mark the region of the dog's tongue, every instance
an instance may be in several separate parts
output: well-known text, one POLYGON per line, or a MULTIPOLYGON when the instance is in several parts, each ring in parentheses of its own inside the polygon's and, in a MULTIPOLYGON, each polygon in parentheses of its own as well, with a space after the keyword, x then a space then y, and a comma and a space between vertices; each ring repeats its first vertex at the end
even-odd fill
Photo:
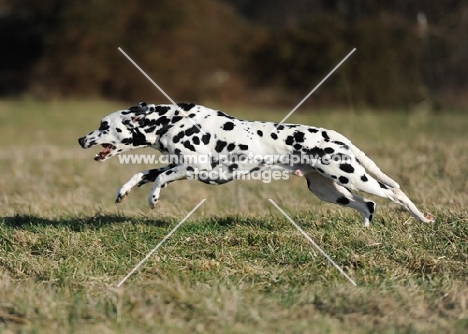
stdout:
POLYGON ((104 149, 95 156, 94 160, 98 161, 102 160, 110 153, 111 149, 112 146, 108 144, 102 144, 102 146, 104 149))

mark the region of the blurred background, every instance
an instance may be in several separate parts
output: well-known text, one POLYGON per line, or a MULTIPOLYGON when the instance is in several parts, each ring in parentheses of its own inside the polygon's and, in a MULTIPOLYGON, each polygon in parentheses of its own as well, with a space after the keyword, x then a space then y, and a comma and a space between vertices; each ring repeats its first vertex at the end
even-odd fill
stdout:
POLYGON ((373 109, 400 108, 411 110, 422 105, 432 110, 459 109, 468 106, 468 2, 453 0, 397 0, 389 1, 367 0, 298 0, 276 1, 220 0, 137 0, 133 1, 113 0, 2 0, 0 6, 0 98, 67 99, 101 99, 134 102, 142 100, 164 103, 168 102, 116 48, 121 47, 175 100, 234 105, 293 106, 303 97, 353 48, 358 49, 325 84, 308 101, 309 106, 345 107, 349 109, 368 107, 373 109))

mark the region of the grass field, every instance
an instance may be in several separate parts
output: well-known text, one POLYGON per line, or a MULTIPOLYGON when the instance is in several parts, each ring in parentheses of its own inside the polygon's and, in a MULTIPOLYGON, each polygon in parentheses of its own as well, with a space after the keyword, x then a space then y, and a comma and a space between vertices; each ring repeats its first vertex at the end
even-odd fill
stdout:
MULTIPOLYGON (((81 150, 76 139, 96 128, 101 117, 126 105, 107 102, 42 102, 24 101, 0 101, 0 333, 386 333, 465 333, 468 329, 468 137, 468 116, 461 113, 394 112, 380 113, 301 110, 288 121, 335 129, 348 137, 394 179, 418 206, 437 215, 436 223, 429 225, 418 223, 405 211, 390 202, 378 199, 377 213, 369 230, 362 227, 359 215, 352 210, 320 202, 308 191, 304 179, 298 178, 266 184, 259 181, 234 182, 220 187, 212 187, 196 182, 180 181, 163 190, 159 206, 153 212, 146 207, 147 186, 133 191, 123 204, 114 205, 115 190, 133 174, 148 167, 143 165, 123 165, 115 158, 101 164, 92 160, 99 149, 81 150), (358 284, 354 287, 268 202, 269 197, 279 204, 358 284), (118 289, 117 284, 204 197, 205 202, 168 241, 118 289)), ((243 118, 279 121, 289 110, 268 111, 224 108, 230 114, 243 118)))

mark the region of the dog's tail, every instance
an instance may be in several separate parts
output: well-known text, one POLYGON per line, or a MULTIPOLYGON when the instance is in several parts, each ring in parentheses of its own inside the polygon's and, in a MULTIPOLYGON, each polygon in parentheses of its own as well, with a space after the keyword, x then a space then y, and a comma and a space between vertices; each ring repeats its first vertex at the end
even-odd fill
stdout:
POLYGON ((364 166, 367 171, 375 176, 377 180, 391 188, 400 188, 399 184, 380 170, 378 166, 368 157, 359 149, 351 143, 348 143, 351 149, 359 163, 364 166))

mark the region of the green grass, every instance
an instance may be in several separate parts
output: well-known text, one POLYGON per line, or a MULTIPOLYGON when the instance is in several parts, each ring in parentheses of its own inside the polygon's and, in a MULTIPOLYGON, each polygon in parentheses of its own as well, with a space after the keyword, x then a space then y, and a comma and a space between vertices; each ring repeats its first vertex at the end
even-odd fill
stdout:
MULTIPOLYGON (((161 203, 153 212, 145 206, 148 187, 134 190, 121 205, 113 205, 115 190, 133 174, 148 167, 141 165, 120 165, 116 158, 100 165, 92 159, 98 149, 81 150, 76 139, 98 126, 101 117, 125 105, 105 102, 40 102, 26 101, 0 101, 0 213, 0 332, 43 333, 197 333, 416 333, 465 333, 468 329, 468 193, 467 116, 456 113, 441 114, 392 112, 374 114, 367 112, 303 111, 292 116, 291 121, 332 128, 344 134, 369 155, 387 173, 397 180, 408 195, 418 206, 437 215, 436 223, 429 225, 418 223, 405 211, 390 202, 377 199, 378 210, 371 228, 365 229, 354 211, 318 201, 306 188, 304 180, 299 178, 267 184, 257 181, 241 181, 218 187, 185 181, 174 183, 162 191, 161 203), (274 199, 359 285, 354 287, 267 201, 274 199), (118 289, 116 284, 203 198, 208 199, 180 229, 118 289)), ((279 120, 290 110, 224 110, 241 118, 279 120)))

